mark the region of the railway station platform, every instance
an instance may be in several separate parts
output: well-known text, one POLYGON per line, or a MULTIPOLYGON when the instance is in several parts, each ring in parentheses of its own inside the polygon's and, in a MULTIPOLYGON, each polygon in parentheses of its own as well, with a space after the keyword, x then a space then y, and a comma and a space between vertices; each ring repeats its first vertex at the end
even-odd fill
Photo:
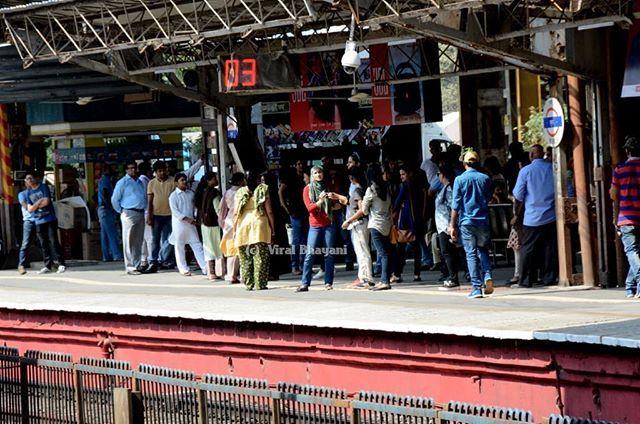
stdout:
MULTIPOLYGON (((295 293, 299 281, 291 275, 270 284, 270 290, 247 292, 243 286, 209 281, 199 276, 186 278, 173 271, 150 275, 126 276, 118 263, 74 268, 63 274, 18 276, 14 271, 0 271, 0 344, 27 350, 63 352, 78 357, 100 357, 128 361, 134 366, 148 364, 189 370, 201 374, 211 373, 341 388, 353 392, 364 390, 431 397, 438 402, 457 401, 525 409, 537 416, 561 414, 624 422, 640 422, 640 410, 632 407, 640 398, 640 301, 625 299, 623 290, 586 289, 582 287, 517 289, 498 286, 494 294, 483 299, 467 300, 468 286, 459 291, 445 292, 438 290, 437 273, 425 273, 421 283, 405 282, 381 293, 346 288, 355 275, 338 269, 334 291, 325 291, 320 281, 307 293, 295 293)), ((496 281, 507 281, 507 272, 498 270, 496 281)))

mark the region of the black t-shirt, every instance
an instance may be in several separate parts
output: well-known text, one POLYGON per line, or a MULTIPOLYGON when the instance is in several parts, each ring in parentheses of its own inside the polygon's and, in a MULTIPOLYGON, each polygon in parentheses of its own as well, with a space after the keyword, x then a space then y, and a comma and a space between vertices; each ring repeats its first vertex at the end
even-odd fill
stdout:
POLYGON ((307 212, 302 195, 305 184, 304 183, 303 176, 298 175, 297 172, 293 172, 284 178, 283 183, 286 186, 284 192, 284 198, 287 208, 293 217, 299 218, 305 216, 307 212))

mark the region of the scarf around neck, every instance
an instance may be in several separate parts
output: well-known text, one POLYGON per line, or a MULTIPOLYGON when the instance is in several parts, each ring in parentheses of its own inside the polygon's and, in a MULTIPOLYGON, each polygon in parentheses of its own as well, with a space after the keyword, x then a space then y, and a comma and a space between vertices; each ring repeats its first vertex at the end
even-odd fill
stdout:
MULTIPOLYGON (((320 197, 321 193, 326 191, 326 187, 323 181, 311 181, 309 185, 309 193, 311 202, 317 203, 320 197)), ((333 221, 333 212, 331 206, 331 199, 325 198, 322 202, 320 208, 322 211, 326 213, 328 217, 331 222, 333 221)))

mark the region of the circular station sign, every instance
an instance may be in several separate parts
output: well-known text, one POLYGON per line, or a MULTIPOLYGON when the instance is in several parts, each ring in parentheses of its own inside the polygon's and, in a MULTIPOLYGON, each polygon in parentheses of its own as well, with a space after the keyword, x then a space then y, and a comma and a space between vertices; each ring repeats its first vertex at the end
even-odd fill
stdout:
POLYGON ((550 97, 546 101, 543 108, 543 130, 544 136, 548 144, 554 148, 559 146, 563 136, 565 127, 565 120, 563 108, 558 99, 554 97, 550 97))

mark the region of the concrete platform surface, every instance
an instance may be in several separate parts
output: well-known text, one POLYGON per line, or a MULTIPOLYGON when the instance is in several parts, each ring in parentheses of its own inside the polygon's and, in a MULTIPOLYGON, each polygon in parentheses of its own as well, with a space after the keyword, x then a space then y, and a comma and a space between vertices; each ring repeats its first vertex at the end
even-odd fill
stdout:
MULTIPOLYGON (((597 344, 640 349, 640 300, 625 300, 623 290, 586 289, 582 287, 558 288, 513 289, 498 287, 493 295, 482 299, 470 300, 466 298, 470 286, 463 286, 461 290, 446 292, 438 290, 437 273, 423 273, 424 281, 419 283, 407 282, 395 285, 392 290, 379 292, 346 288, 356 274, 338 270, 336 274, 335 290, 326 292, 321 281, 314 281, 308 293, 294 293, 300 279, 291 275, 269 284, 269 290, 248 292, 242 285, 230 285, 223 281, 209 282, 202 276, 183 277, 173 270, 151 275, 127 276, 118 263, 68 269, 65 274, 36 275, 34 270, 21 277, 14 271, 0 271, 0 309, 41 310, 170 317, 224 321, 240 321, 432 334, 597 344)), ((508 270, 496 270, 497 283, 508 279, 508 270)))

